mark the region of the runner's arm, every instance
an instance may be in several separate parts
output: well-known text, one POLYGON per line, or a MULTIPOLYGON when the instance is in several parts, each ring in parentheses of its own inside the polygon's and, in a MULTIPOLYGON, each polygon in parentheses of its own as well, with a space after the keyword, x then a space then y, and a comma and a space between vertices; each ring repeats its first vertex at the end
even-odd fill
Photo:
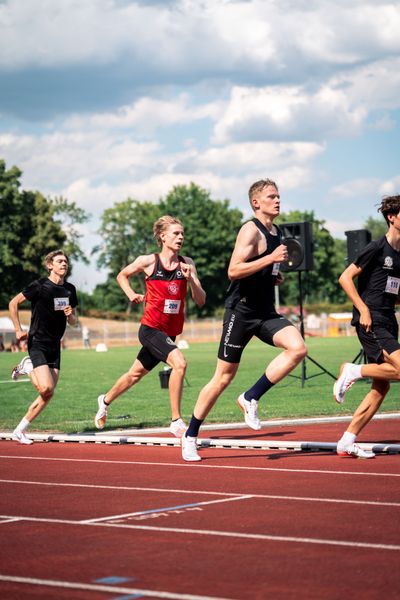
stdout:
POLYGON ((27 332, 23 330, 20 322, 19 313, 19 305, 23 303, 23 302, 27 300, 25 296, 21 293, 18 293, 9 303, 9 310, 11 319, 15 328, 17 341, 19 341, 27 338, 28 334, 27 332))
POLYGON ((360 314, 360 325, 368 332, 371 330, 372 320, 369 309, 360 296, 354 282, 355 278, 359 277, 362 271, 363 270, 352 262, 343 272, 339 278, 339 283, 353 304, 360 314))
POLYGON ((193 260, 189 257, 185 257, 185 263, 180 262, 182 272, 188 281, 189 285, 190 285, 192 297, 197 306, 201 307, 204 306, 206 298, 206 293, 202 287, 201 283, 198 277, 197 271, 193 260))
POLYGON ((287 249, 286 245, 282 244, 276 248, 273 252, 251 262, 246 262, 251 258, 257 255, 258 230, 254 223, 250 221, 242 226, 238 234, 228 269, 228 276, 230 280, 240 279, 252 275, 265 267, 275 263, 283 262, 287 260, 287 249))
POLYGON ((142 294, 137 294, 130 285, 129 278, 143 272, 147 272, 154 263, 154 255, 142 255, 137 258, 130 264, 121 270, 116 279, 121 288, 132 303, 138 304, 144 301, 145 296, 142 294))

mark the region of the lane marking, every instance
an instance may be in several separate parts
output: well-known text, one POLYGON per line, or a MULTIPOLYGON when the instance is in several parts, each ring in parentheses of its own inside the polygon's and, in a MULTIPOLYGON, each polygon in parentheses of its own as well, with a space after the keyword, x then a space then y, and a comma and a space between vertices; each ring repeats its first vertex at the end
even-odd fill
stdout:
MULTIPOLYGON (((243 540, 251 540, 268 541, 304 544, 358 548, 373 549, 392 551, 400 551, 400 545, 396 544, 388 544, 329 539, 261 534, 212 530, 205 530, 171 527, 160 527, 145 525, 122 524, 106 523, 88 523, 77 521, 61 519, 32 517, 19 517, 20 522, 29 522, 51 524, 56 524, 86 527, 102 527, 107 528, 149 531, 160 533, 170 533, 194 536, 192 535, 229 538, 235 538, 243 540)), ((0 518, 13 518, 13 516, 7 515, 0 515, 0 518)))
POLYGON ((164 591, 149 590, 107 585, 92 584, 76 582, 70 582, 58 580, 52 580, 36 578, 12 576, 0 574, 0 581, 23 584, 54 587, 58 588, 111 593, 136 594, 148 597, 173 600, 230 600, 232 599, 219 597, 176 593, 164 591))
MULTIPOLYGON (((65 487, 95 489, 100 489, 114 491, 141 491, 158 493, 163 492, 168 493, 179 494, 223 496, 234 496, 235 498, 243 494, 240 492, 224 492, 197 490, 184 490, 169 488, 155 488, 131 486, 116 486, 89 484, 83 484, 56 482, 44 482, 20 480, 0 479, 0 483, 5 483, 25 485, 31 485, 55 487, 65 487)), ((344 504, 365 505, 395 507, 400 507, 400 502, 375 501, 363 500, 353 500, 349 499, 316 497, 263 494, 251 493, 249 497, 262 499, 287 500, 313 502, 322 502, 344 504)))
POLYGON ((96 523, 104 521, 111 521, 117 519, 134 516, 139 516, 149 514, 173 511, 188 508, 204 506, 219 503, 230 502, 234 501, 247 499, 252 498, 252 495, 243 495, 237 497, 214 500, 180 505, 164 508, 160 508, 128 513, 97 518, 85 520, 80 521, 81 523, 86 524, 96 523))
MULTIPOLYGON (((195 465, 187 463, 177 463, 148 461, 134 461, 112 460, 65 458, 53 457, 45 457, 14 455, 0 455, 0 458, 15 460, 31 460, 54 461, 66 462, 70 463, 75 462, 79 462, 101 464, 115 464, 131 466, 131 465, 156 466, 158 467, 163 466, 183 468, 216 469, 221 469, 251 471, 296 473, 342 475, 370 476, 379 477, 400 477, 400 473, 392 473, 366 472, 320 469, 300 469, 263 467, 255 467, 232 465, 210 465, 199 462, 195 465)), ((337 460, 347 460, 337 456, 337 460)), ((348 460, 353 461, 350 457, 348 460)))

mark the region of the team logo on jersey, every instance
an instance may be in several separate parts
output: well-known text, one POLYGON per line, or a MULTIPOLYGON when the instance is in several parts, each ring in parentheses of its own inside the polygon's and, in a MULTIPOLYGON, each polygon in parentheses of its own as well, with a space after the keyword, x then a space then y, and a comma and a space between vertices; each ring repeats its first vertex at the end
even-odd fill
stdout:
POLYGON ((391 256, 386 256, 384 260, 384 264, 383 267, 388 269, 392 269, 393 267, 393 260, 391 256))
POLYGON ((173 282, 168 284, 168 292, 172 294, 173 295, 177 295, 179 292, 179 288, 177 284, 173 282))

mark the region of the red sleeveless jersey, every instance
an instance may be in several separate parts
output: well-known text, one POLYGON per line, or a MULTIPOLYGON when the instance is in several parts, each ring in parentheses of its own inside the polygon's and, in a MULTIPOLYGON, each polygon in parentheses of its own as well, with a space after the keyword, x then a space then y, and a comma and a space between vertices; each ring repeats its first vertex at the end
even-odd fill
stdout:
MULTIPOLYGON (((182 332, 184 320, 184 305, 187 288, 187 281, 182 272, 179 266, 173 270, 167 270, 162 263, 159 254, 155 254, 155 261, 153 273, 150 276, 146 276, 146 292, 144 313, 140 323, 162 331, 170 336, 177 336, 182 332)), ((180 262, 185 262, 182 256, 178 256, 180 262)))

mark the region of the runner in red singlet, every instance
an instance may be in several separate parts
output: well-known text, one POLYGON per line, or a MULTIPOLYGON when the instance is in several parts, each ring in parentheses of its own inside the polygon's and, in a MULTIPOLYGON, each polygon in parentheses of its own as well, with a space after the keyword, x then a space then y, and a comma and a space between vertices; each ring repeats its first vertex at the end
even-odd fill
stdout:
POLYGON ((196 268, 192 258, 179 255, 184 239, 184 229, 180 220, 167 215, 160 218, 153 225, 154 235, 161 250, 160 254, 143 255, 124 268, 117 277, 118 283, 131 302, 138 304, 144 301, 145 307, 138 336, 142 346, 130 370, 122 375, 108 392, 98 397, 98 410, 95 417, 95 426, 102 430, 106 422, 108 406, 119 396, 139 381, 161 361, 167 363, 172 369, 169 380, 169 389, 171 409, 171 421, 170 430, 176 437, 181 437, 187 427, 180 414, 182 392, 186 366, 186 361, 181 351, 175 343, 176 336, 182 332, 184 321, 184 305, 188 283, 194 302, 200 307, 204 305, 206 296, 196 272, 196 268), (140 273, 145 273, 146 295, 137 294, 130 285, 129 278, 140 273))

